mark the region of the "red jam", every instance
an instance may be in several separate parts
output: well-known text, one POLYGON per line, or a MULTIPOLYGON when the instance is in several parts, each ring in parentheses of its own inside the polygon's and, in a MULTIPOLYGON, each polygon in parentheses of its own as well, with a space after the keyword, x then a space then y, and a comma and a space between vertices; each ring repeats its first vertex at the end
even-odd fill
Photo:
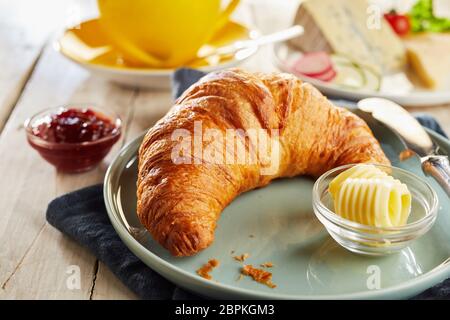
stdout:
POLYGON ((81 172, 89 170, 102 161, 111 148, 120 139, 120 120, 111 119, 100 113, 87 108, 71 108, 67 109, 61 109, 54 113, 44 114, 40 117, 31 120, 27 127, 29 144, 40 153, 42 157, 55 166, 61 171, 68 172, 81 172))
POLYGON ((61 113, 50 115, 50 121, 41 123, 37 126, 32 128, 33 134, 49 142, 62 143, 78 143, 98 140, 111 135, 116 130, 116 126, 109 119, 99 115, 90 109, 69 109, 61 112, 61 113))

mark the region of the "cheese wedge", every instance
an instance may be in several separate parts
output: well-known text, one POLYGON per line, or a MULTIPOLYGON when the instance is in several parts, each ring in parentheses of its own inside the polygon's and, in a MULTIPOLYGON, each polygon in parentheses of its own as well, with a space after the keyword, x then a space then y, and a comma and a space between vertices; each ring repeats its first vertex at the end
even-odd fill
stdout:
POLYGON ((305 0, 300 6, 293 23, 301 25, 305 28, 305 34, 295 39, 291 40, 291 44, 301 50, 306 52, 317 51, 323 51, 342 54, 361 64, 369 65, 380 73, 397 71, 406 65, 406 52, 400 39, 384 19, 380 10, 370 4, 365 0, 305 0))
POLYGON ((424 86, 431 89, 437 89, 445 87, 450 83, 450 33, 421 33, 423 34, 412 35, 407 37, 403 40, 407 50, 407 55, 409 63, 414 72, 419 78, 424 86))

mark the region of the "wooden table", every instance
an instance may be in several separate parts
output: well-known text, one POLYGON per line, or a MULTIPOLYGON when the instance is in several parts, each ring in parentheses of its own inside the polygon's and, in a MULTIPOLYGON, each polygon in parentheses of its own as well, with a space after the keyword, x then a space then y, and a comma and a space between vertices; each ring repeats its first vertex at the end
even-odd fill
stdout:
MULTIPOLYGON (((85 249, 56 230, 45 221, 45 212, 48 202, 62 194, 90 185, 101 182, 109 162, 123 144, 149 127, 166 112, 172 103, 170 92, 123 88, 92 76, 84 70, 60 56, 52 47, 55 31, 67 22, 67 15, 72 19, 88 17, 96 14, 95 0, 42 0, 38 1, 20 0, 0 0, 0 118, 0 299, 133 299, 137 297, 120 283, 104 264, 100 262, 85 249), (124 120, 125 125, 123 138, 99 167, 85 174, 69 175, 58 173, 32 150, 26 142, 22 124, 26 118, 44 108, 76 102, 89 102, 118 112, 124 120), (65 284, 73 271, 73 265, 80 268, 80 287, 71 289, 65 284)), ((287 26, 297 5, 294 0, 247 0, 242 3, 234 18, 257 27, 264 33, 287 26)), ((275 69, 271 63, 268 48, 264 48, 243 66, 249 70, 271 71, 275 69)), ((437 107, 416 109, 437 116, 446 131, 450 133, 450 105, 437 107)))

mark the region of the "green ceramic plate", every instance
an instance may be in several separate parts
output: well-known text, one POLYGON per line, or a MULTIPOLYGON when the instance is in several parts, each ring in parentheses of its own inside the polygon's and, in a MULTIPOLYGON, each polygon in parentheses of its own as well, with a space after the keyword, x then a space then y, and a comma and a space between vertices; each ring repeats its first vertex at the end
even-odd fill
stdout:
MULTIPOLYGON (((418 160, 413 158, 403 162, 398 162, 398 154, 404 148, 402 143, 392 131, 375 123, 370 119, 366 119, 394 165, 413 172, 429 182, 437 192, 440 204, 437 221, 431 230, 398 254, 378 258, 356 255, 340 247, 328 234, 315 217, 312 208, 311 192, 314 180, 302 177, 279 180, 264 188, 245 193, 233 201, 223 212, 216 230, 214 244, 194 257, 175 258, 153 240, 140 224, 136 215, 136 203, 137 151, 143 136, 137 138, 126 146, 112 163, 106 175, 104 193, 107 210, 114 227, 126 245, 145 263, 163 276, 182 287, 206 297, 217 298, 306 299, 391 299, 411 297, 434 285, 450 276, 450 207, 449 199, 434 180, 423 175, 418 160), (246 263, 257 265, 269 261, 273 263, 273 282, 278 286, 273 289, 253 281, 247 277, 238 281, 241 264, 232 258, 232 250, 235 254, 250 253, 246 263), (198 276, 194 271, 212 258, 220 259, 220 266, 212 272, 213 280, 206 280, 198 276)), ((430 134, 446 153, 450 153, 450 142, 435 134, 430 134)))

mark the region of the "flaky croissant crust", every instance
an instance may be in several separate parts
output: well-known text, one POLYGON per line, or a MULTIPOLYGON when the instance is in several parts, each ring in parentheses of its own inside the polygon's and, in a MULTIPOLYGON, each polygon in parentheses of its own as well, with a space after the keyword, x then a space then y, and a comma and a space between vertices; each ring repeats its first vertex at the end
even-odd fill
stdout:
MULTIPOLYGON (((347 110, 334 106, 312 86, 288 74, 253 74, 241 70, 233 69, 209 74, 188 89, 176 102, 175 106, 146 134, 139 151, 139 171, 137 185, 137 209, 140 220, 158 242, 176 256, 190 256, 207 247, 212 243, 217 220, 225 207, 242 192, 267 185, 272 179, 302 175, 317 176, 334 167, 345 164, 367 162, 385 164, 390 164, 379 144, 364 121, 347 110), (256 155, 256 162, 239 164, 218 164, 205 161, 199 164, 194 161, 195 153, 191 155, 191 163, 174 164, 172 153, 178 142, 172 139, 173 130, 184 129, 194 133, 194 122, 201 122, 203 128, 224 131, 228 129, 265 129, 270 139, 272 130, 278 132, 280 162, 276 170, 268 174, 262 174, 265 163, 256 155)), ((254 154, 252 139, 241 138, 244 150, 254 154)), ((216 152, 228 152, 220 146, 215 148, 216 152)), ((209 142, 204 141, 202 146, 207 147, 209 142)))

